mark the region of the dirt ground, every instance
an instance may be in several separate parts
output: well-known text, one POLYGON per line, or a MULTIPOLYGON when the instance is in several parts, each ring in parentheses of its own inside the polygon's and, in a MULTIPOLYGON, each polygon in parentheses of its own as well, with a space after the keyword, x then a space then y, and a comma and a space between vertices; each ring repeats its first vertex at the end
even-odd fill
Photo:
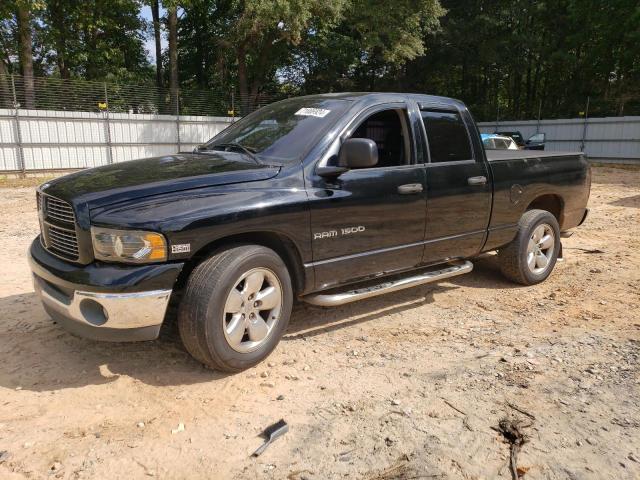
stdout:
POLYGON ((38 230, 33 188, 0 188, 0 269, 0 478, 154 478, 392 479, 425 478, 479 479, 512 478, 508 464, 510 445, 496 429, 503 418, 512 419, 526 436, 516 463, 525 479, 640 479, 640 169, 594 168, 589 220, 564 242, 565 260, 544 284, 521 288, 502 279, 492 255, 477 261, 473 273, 431 286, 423 286, 334 309, 297 305, 287 335, 266 362, 244 373, 227 376, 202 368, 171 337, 139 344, 102 344, 73 337, 50 321, 33 293, 25 251, 38 230), (249 456, 261 443, 260 430, 283 418, 291 430, 256 459, 249 456))

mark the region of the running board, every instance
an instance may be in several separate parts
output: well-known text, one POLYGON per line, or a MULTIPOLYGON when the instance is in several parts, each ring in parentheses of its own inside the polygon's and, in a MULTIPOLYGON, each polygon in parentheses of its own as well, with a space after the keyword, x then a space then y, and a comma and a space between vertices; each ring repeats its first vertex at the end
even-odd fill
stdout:
POLYGON ((336 306, 416 286, 429 283, 435 282, 471 272, 473 269, 473 264, 469 261, 464 261, 454 264, 450 264, 445 268, 434 270, 397 279, 370 286, 357 288, 353 290, 333 293, 317 293, 301 297, 302 300, 313 305, 327 307, 336 306))

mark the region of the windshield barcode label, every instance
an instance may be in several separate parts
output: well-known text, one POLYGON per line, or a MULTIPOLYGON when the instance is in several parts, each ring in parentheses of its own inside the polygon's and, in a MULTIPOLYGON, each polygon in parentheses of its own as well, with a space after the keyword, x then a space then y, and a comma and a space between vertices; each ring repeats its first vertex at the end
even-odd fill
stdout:
POLYGON ((295 113, 295 115, 306 116, 312 116, 316 117, 321 118, 325 117, 329 112, 330 114, 330 110, 317 108, 308 108, 304 107, 306 108, 302 108, 295 113))

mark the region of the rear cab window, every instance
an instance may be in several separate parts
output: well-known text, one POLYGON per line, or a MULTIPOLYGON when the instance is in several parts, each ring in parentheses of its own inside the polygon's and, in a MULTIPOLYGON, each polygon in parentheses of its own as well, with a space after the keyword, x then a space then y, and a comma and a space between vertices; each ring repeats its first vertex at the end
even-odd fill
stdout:
POLYGON ((472 146, 466 126, 459 112, 448 110, 436 110, 426 109, 421 111, 421 115, 427 137, 427 141, 430 159, 430 163, 438 163, 464 161, 474 160, 474 158, 472 146))

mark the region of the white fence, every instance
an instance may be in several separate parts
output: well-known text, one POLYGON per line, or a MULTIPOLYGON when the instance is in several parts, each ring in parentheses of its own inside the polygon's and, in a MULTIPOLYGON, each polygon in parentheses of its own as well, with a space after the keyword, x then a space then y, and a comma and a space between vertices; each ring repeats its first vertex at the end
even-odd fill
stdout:
MULTIPOLYGON (((235 119, 223 117, 158 115, 141 114, 72 112, 66 111, 0 109, 0 171, 9 172, 74 169, 98 166, 138 158, 191 150, 228 126, 235 119)), ((504 122, 485 122, 478 124, 482 132, 518 130, 527 138, 537 132, 546 133, 546 150, 573 151, 583 150, 593 159, 640 161, 640 117, 613 117, 609 118, 572 119, 504 122)))
POLYGON ((117 113, 101 113, 35 110, 0 109, 0 171, 11 172, 86 168, 114 163, 132 159, 191 150, 197 145, 207 140, 228 126, 235 119, 223 117, 157 115, 117 113))
POLYGON ((619 117, 593 118, 586 119, 562 119, 556 120, 484 122, 478 123, 481 133, 492 133, 496 131, 520 131, 525 139, 536 133, 546 133, 545 149, 557 151, 585 151, 591 160, 640 161, 640 117, 636 116, 619 117))

